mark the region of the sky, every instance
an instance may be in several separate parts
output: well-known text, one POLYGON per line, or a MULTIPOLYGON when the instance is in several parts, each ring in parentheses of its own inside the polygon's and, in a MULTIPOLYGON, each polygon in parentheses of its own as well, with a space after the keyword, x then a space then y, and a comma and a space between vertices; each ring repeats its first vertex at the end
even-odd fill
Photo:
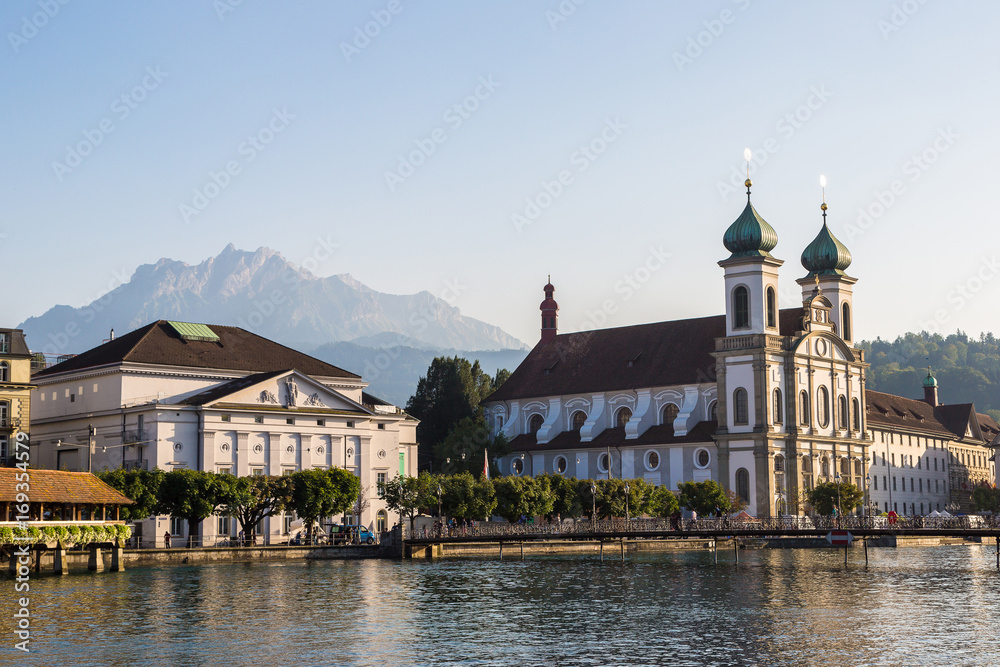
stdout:
POLYGON ((753 205, 778 233, 783 307, 800 305, 800 254, 821 228, 819 175, 825 175, 830 229, 854 254, 856 335, 870 339, 919 330, 1000 333, 994 314, 1000 288, 994 191, 1000 145, 998 3, 921 1, 808 3, 716 0, 704 2, 517 1, 461 3, 396 0, 337 2, 234 0, 135 3, 7 0, 0 7, 0 242, 10 286, 2 302, 7 327, 58 304, 85 305, 128 278, 137 266, 166 257, 196 264, 232 244, 249 251, 265 245, 321 276, 348 273, 378 291, 406 294, 426 290, 533 345, 538 338, 543 284, 552 275, 563 331, 713 315, 723 312, 722 234, 744 207, 745 147, 752 148, 753 205))

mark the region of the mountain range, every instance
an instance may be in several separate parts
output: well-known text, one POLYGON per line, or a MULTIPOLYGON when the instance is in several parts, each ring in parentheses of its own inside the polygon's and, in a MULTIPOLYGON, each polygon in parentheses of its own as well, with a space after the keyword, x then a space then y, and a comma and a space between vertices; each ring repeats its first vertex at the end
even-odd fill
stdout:
POLYGON ((130 279, 102 297, 79 308, 60 304, 19 324, 32 351, 58 355, 83 352, 109 338, 112 329, 122 334, 159 319, 237 326, 362 374, 366 366, 377 369, 383 383, 392 380, 388 400, 406 401, 405 384, 414 387, 419 374, 413 366, 427 361, 419 371, 423 373, 438 351, 484 357, 488 351, 507 350, 516 365, 527 349, 524 343, 496 326, 462 315, 458 308, 425 290, 411 295, 392 295, 373 290, 348 274, 320 277, 286 260, 278 251, 263 247, 249 253, 229 245, 218 255, 195 265, 167 258, 138 267, 130 279), (386 363, 377 350, 390 349, 394 368, 378 368, 386 363))

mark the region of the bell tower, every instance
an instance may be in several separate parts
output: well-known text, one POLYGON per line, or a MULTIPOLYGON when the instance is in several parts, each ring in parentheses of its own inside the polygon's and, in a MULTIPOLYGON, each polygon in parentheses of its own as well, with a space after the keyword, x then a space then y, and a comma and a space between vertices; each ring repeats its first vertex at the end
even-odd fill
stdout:
POLYGON ((554 287, 551 283, 551 276, 549 276, 549 282, 543 287, 545 298, 540 305, 541 315, 541 343, 546 344, 552 341, 558 333, 558 305, 554 298, 554 287))

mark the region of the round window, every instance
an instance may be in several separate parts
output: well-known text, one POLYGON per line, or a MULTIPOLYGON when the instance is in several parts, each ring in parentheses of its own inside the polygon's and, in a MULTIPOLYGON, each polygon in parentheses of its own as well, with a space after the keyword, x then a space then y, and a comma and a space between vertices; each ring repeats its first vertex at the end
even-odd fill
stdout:
POLYGON ((607 473, 609 470, 609 464, 610 458, 607 453, 601 453, 598 459, 598 470, 603 473, 607 473))
POLYGON ((519 476, 523 473, 524 465, 523 461, 519 458, 512 459, 511 469, 514 474, 519 476))
POLYGON ((695 455, 695 462, 697 467, 702 468, 706 468, 709 466, 711 459, 709 451, 706 449, 699 449, 695 455))
POLYGON ((554 461, 554 470, 558 473, 563 475, 566 471, 568 466, 566 458, 562 456, 557 456, 554 461))
POLYGON ((645 459, 645 463, 647 470, 652 471, 656 470, 660 464, 658 452, 650 450, 652 451, 647 452, 645 459))

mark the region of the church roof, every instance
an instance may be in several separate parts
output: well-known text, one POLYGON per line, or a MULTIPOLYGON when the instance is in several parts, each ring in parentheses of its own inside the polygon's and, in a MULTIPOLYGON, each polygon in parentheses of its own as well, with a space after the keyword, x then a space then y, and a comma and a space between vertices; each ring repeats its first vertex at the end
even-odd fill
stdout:
MULTIPOLYGON (((537 344, 501 387, 482 402, 486 402, 620 390, 630 391, 639 388, 710 382, 715 382, 715 339, 726 335, 725 315, 709 317, 679 320, 557 335, 551 342, 537 344)), ((780 310, 779 324, 781 335, 791 335, 801 329, 802 308, 780 310)))
POLYGON ((174 325, 165 320, 158 320, 37 373, 32 377, 47 377, 62 373, 127 362, 131 363, 231 370, 253 373, 265 373, 295 368, 305 374, 312 376, 360 379, 360 376, 237 327, 214 325, 206 326, 219 340, 203 340, 182 335, 174 325))
POLYGON ((724 245, 732 254, 730 259, 745 257, 770 257, 770 251, 777 245, 778 239, 776 232, 757 212, 748 199, 746 206, 740 216, 729 226, 724 235, 723 241, 724 245))
POLYGON ((850 266, 852 259, 851 252, 831 233, 824 219, 823 227, 812 242, 806 247, 801 256, 801 263, 809 272, 810 277, 818 274, 822 276, 835 275, 844 275, 844 270, 850 266))

